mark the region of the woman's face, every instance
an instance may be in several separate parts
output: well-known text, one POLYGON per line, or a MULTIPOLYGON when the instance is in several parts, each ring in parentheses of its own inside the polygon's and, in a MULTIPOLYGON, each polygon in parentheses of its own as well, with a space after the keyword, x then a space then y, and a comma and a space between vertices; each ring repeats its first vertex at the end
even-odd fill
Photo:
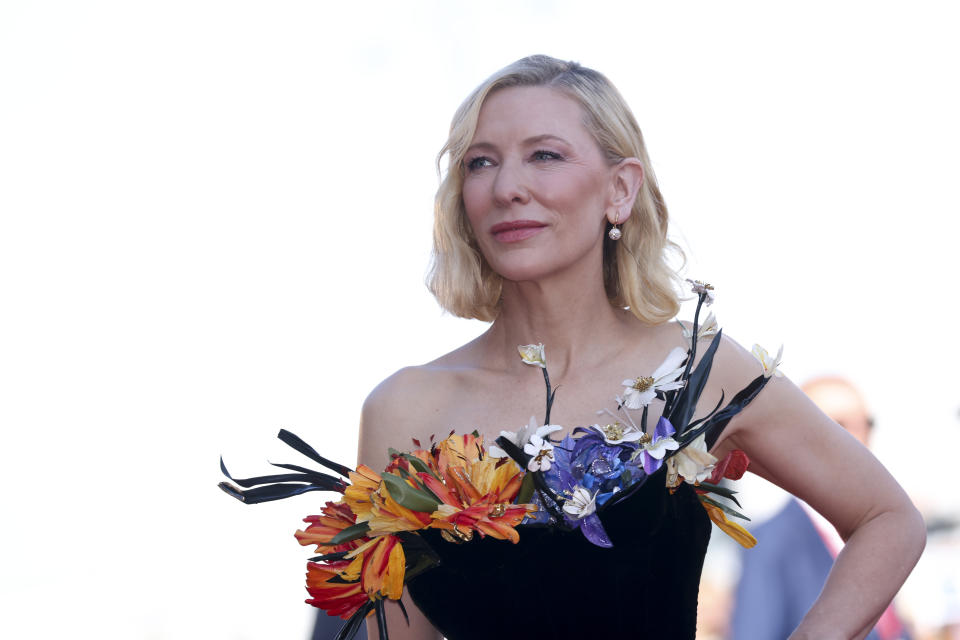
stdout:
POLYGON ((463 203, 481 250, 493 269, 507 280, 541 280, 594 257, 597 267, 601 266, 606 211, 613 195, 612 169, 595 141, 584 125, 582 109, 576 101, 555 90, 545 87, 517 87, 499 90, 488 96, 481 108, 475 135, 464 157, 463 203))

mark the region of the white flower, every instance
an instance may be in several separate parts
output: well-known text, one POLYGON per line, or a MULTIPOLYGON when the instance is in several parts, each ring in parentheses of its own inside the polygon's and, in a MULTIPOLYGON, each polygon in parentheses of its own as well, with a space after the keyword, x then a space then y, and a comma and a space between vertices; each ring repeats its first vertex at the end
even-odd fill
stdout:
POLYGON ((602 425, 596 424, 592 426, 603 435, 605 443, 615 445, 624 442, 635 442, 639 440, 644 436, 643 432, 631 425, 624 425, 618 422, 612 424, 602 425))
POLYGON ((662 461, 668 450, 676 450, 681 445, 671 436, 676 432, 668 419, 660 417, 652 438, 647 434, 640 442, 641 446, 633 455, 633 459, 640 457, 646 474, 651 475, 662 466, 662 461))
POLYGON ((578 519, 584 518, 594 513, 596 509, 596 499, 598 492, 591 493, 585 488, 578 485, 574 490, 570 498, 565 501, 562 509, 567 513, 572 515, 578 519))
MULTIPOLYGON (((547 425, 539 426, 535 416, 531 416, 529 423, 515 432, 505 431, 501 431, 500 435, 510 441, 519 448, 524 448, 534 435, 542 439, 549 434, 563 429, 563 427, 558 425, 547 425)), ((501 458, 508 457, 507 453, 497 445, 493 444, 488 447, 487 452, 491 457, 501 458)))
MULTIPOLYGON (((711 312, 706 319, 706 320, 699 324, 697 334, 697 340, 711 337, 717 334, 719 329, 716 319, 713 313, 711 312)), ((692 330, 682 323, 680 323, 681 325, 684 338, 689 339, 692 337, 692 330)))
POLYGON ((670 353, 661 365, 648 377, 640 377, 623 381, 624 389, 623 405, 630 409, 638 409, 649 404, 656 396, 656 392, 678 389, 683 386, 683 382, 678 380, 684 371, 683 361, 686 357, 686 350, 676 346, 670 353))
POLYGON ((775 359, 770 357, 767 351, 758 344, 754 344, 752 350, 753 355, 760 361, 763 369, 763 375, 766 379, 772 376, 781 377, 784 375, 778 369, 782 359, 783 346, 781 345, 775 359))
POLYGON ((522 361, 526 364, 538 366, 542 368, 546 368, 544 345, 540 342, 539 344, 521 345, 517 347, 522 361))
POLYGON ((714 287, 710 284, 697 280, 688 279, 685 280, 690 283, 693 292, 699 295, 705 295, 704 301, 707 306, 711 305, 715 298, 714 287))
POLYGON ((554 447, 550 442, 537 435, 533 435, 528 443, 524 445, 524 452, 532 456, 527 465, 528 470, 532 472, 549 470, 554 458, 553 451, 554 447))
POLYGON ((679 443, 671 436, 667 436, 654 439, 653 441, 643 444, 643 449, 652 457, 658 460, 662 460, 668 450, 675 450, 679 448, 679 443))
POLYGON ((684 478, 687 483, 696 484, 708 478, 711 474, 717 459, 708 452, 704 434, 701 434, 688 445, 679 451, 671 460, 676 460, 676 470, 684 478))

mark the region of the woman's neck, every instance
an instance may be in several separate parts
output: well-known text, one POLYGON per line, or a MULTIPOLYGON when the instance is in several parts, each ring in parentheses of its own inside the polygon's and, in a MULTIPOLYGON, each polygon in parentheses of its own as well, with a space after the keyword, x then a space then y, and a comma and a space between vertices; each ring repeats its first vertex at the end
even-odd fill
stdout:
POLYGON ((484 337, 485 348, 494 362, 505 358, 508 368, 521 363, 516 357, 516 345, 544 343, 552 378, 561 379, 568 370, 588 368, 613 355, 603 351, 617 348, 632 330, 636 330, 637 322, 630 312, 611 306, 602 285, 571 282, 514 282, 504 281, 500 314, 484 337))

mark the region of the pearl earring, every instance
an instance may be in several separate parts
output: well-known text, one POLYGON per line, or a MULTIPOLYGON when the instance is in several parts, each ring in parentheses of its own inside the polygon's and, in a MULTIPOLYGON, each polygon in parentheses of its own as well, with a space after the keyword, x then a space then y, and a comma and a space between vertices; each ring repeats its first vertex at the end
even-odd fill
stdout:
POLYGON ((608 236, 611 240, 616 241, 620 239, 622 235, 621 231, 618 227, 619 219, 619 211, 618 211, 613 225, 608 232, 608 236))

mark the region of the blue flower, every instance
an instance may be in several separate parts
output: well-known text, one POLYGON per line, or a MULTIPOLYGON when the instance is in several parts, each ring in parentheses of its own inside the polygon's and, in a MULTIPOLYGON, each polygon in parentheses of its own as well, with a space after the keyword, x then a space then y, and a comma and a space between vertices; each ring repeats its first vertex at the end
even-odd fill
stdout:
POLYGON ((579 528, 586 538, 595 545, 608 548, 613 546, 596 513, 596 505, 598 492, 590 490, 582 486, 575 486, 563 506, 567 523, 579 528))
MULTIPOLYGON (((580 437, 576 438, 568 436, 555 445, 553 465, 542 474, 546 484, 562 501, 563 520, 569 527, 579 529, 590 542, 606 548, 612 546, 595 509, 604 503, 616 493, 625 488, 644 473, 638 462, 631 459, 638 446, 634 443, 625 442, 615 445, 608 444, 601 430, 593 428, 575 430, 580 437)), ((543 522, 550 520, 538 514, 530 521, 543 522)))
POLYGON ((677 431, 666 417, 661 417, 657 423, 652 441, 644 442, 640 452, 643 462, 643 467, 646 474, 650 475, 659 469, 668 450, 676 450, 681 445, 671 436, 677 431))

